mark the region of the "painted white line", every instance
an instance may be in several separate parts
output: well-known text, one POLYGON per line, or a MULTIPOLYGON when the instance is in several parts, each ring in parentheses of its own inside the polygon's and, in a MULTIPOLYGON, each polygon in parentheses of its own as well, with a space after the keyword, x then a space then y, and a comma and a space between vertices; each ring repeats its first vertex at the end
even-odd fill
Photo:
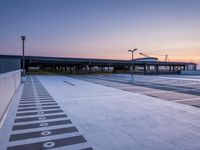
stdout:
POLYGON ((47 109, 43 109, 33 110, 19 111, 16 113, 25 113, 34 112, 45 111, 49 111, 58 110, 62 110, 59 108, 51 108, 47 109))
MULTIPOLYGON (((87 76, 92 78, 101 79, 109 81, 114 81, 127 83, 131 83, 131 81, 124 80, 114 79, 105 78, 99 77, 88 75, 87 76)), ((173 87, 166 85, 155 85, 153 86, 160 87, 166 87, 171 88, 175 90, 182 90, 179 88, 173 87)), ((147 83, 145 82, 144 86, 149 85, 155 84, 153 83, 147 83)), ((137 86, 139 85, 134 85, 133 83, 133 86, 137 86)), ((149 88, 153 88, 155 87, 151 87, 149 88)), ((137 82, 139 82, 138 80, 137 82)))
POLYGON ((190 81, 198 81, 196 82, 200 81, 200 79, 194 79, 188 78, 184 78, 170 77, 158 77, 156 78, 169 79, 181 80, 190 81))
POLYGON ((12 141, 8 143, 8 147, 9 146, 24 145, 24 143, 28 144, 32 144, 33 143, 47 141, 60 139, 65 138, 77 136, 80 136, 81 135, 80 132, 72 132, 74 133, 60 134, 54 135, 43 137, 42 136, 40 137, 27 139, 15 141, 12 141))
MULTIPOLYGON (((31 117, 29 118, 34 117, 40 117, 44 115, 47 116, 61 115, 66 114, 63 112, 59 112, 57 113, 53 113, 41 114, 37 114, 22 116, 18 116, 14 117, 17 119, 28 118, 31 117)), ((38 111, 38 113, 39 113, 39 112, 38 111)))
POLYGON ((38 120, 23 122, 14 122, 13 125, 27 125, 35 123, 51 122, 58 121, 67 120, 65 119, 69 120, 69 118, 68 117, 64 117, 62 118, 55 118, 51 119, 39 120, 38 118, 38 120))
POLYGON ((101 79, 109 81, 113 81, 122 82, 131 83, 131 81, 127 80, 122 80, 111 78, 113 79, 103 77, 99 77, 90 75, 87 75, 87 76, 92 78, 101 79))
POLYGON ((178 102, 187 101, 200 100, 200 98, 195 98, 191 99, 187 99, 175 100, 172 102, 178 102))
POLYGON ((61 125, 49 126, 45 127, 31 128, 29 129, 15 130, 12 131, 12 134, 16 134, 23 133, 34 132, 48 130, 56 129, 63 128, 72 127, 76 127, 72 124, 63 124, 61 125))
POLYGON ((141 94, 156 93, 160 93, 171 92, 169 91, 150 91, 146 92, 135 92, 141 94))
POLYGON ((176 90, 177 89, 169 91, 165 90, 155 91, 156 90, 144 92, 137 92, 142 94, 145 93, 143 94, 148 93, 158 93, 171 92, 175 92, 188 91, 192 91, 188 89, 178 89, 176 90))

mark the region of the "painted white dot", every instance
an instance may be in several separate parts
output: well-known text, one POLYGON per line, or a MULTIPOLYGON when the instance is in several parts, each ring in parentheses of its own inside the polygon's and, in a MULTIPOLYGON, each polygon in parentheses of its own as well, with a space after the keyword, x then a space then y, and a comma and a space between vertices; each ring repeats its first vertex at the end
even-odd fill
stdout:
POLYGON ((50 131, 44 131, 40 133, 42 134, 40 135, 46 136, 52 134, 52 132, 50 131))
POLYGON ((37 113, 39 115, 41 115, 45 113, 42 111, 37 113))
POLYGON ((48 123, 40 123, 39 126, 43 127, 48 126, 48 123))
POLYGON ((48 142, 45 142, 43 145, 44 148, 51 148, 55 146, 55 142, 50 142, 52 141, 48 142))
POLYGON ((37 107, 38 110, 42 110, 44 108, 40 107, 37 107))
POLYGON ((37 119, 41 120, 45 120, 47 118, 45 117, 40 117, 37 119))

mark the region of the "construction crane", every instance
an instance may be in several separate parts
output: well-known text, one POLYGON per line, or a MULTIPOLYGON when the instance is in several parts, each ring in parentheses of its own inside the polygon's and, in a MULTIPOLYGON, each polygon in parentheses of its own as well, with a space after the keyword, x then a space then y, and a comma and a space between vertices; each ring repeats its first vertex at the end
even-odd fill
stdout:
POLYGON ((148 57, 152 57, 150 55, 143 53, 138 53, 141 55, 147 58, 148 57))
POLYGON ((167 54, 165 56, 165 60, 163 61, 168 62, 169 60, 169 58, 167 54))
POLYGON ((150 54, 142 53, 138 53, 141 55, 147 58, 149 57, 153 57, 150 55, 160 56, 164 56, 165 58, 164 57, 164 62, 168 62, 169 60, 169 58, 167 54, 166 55, 156 54, 150 54))

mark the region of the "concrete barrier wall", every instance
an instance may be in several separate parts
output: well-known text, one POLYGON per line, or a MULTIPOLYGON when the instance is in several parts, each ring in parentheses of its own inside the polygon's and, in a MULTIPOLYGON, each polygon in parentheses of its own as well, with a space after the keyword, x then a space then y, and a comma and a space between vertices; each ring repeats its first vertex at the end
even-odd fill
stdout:
POLYGON ((181 73, 183 75, 200 75, 200 70, 182 70, 181 73))
POLYGON ((5 73, 0 74, 0 121, 1 121, 6 110, 9 105, 10 102, 19 86, 21 82, 21 70, 15 70, 17 71, 13 71, 5 73))

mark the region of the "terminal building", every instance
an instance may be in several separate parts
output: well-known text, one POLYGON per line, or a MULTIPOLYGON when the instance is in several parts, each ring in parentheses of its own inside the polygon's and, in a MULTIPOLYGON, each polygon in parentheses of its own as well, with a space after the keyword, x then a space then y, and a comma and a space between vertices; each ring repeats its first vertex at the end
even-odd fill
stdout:
MULTIPOLYGON (((134 74, 180 74, 181 70, 196 70, 197 68, 197 64, 193 63, 183 62, 163 62, 154 57, 133 59, 135 60, 134 61, 130 60, 124 60, 104 59, 82 58, 78 58, 56 57, 51 57, 31 56, 25 56, 25 66, 26 72, 32 72, 30 71, 40 70, 53 72, 68 73, 90 73, 101 72, 124 73, 130 73, 132 70, 132 65, 133 67, 134 74)), ((4 70, 4 69, 8 68, 8 64, 16 61, 16 63, 12 64, 10 64, 11 68, 16 65, 20 63, 22 64, 22 56, 12 55, 0 55, 0 71, 4 70)))

